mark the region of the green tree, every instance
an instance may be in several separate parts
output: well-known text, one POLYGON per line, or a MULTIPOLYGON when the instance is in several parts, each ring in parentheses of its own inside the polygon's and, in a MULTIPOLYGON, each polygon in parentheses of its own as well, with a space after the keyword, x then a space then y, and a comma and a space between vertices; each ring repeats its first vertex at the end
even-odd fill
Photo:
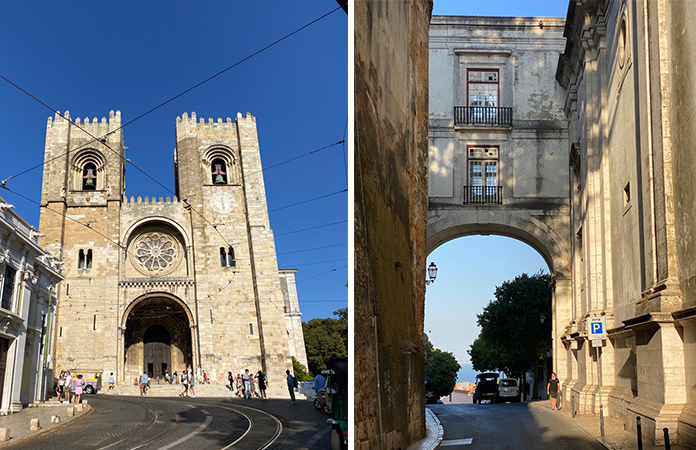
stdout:
POLYGON ((292 359, 293 368, 294 376, 298 381, 313 381, 312 375, 308 373, 306 367, 301 363, 293 356, 292 359))
POLYGON ((541 271, 531 276, 523 274, 510 281, 505 282, 495 290, 495 300, 490 302, 477 317, 481 332, 468 351, 475 371, 501 370, 512 376, 521 376, 541 358, 545 357, 551 347, 551 314, 552 280, 551 276, 541 271), (539 319, 544 315, 544 323, 539 319))
POLYGON ((316 374, 328 368, 327 364, 330 359, 334 357, 344 357, 348 356, 348 312, 347 308, 342 308, 332 313, 339 318, 312 319, 307 322, 303 322, 303 331, 305 342, 309 373, 316 374))
POLYGON ((451 394, 456 383, 457 376, 460 366, 453 354, 433 347, 432 343, 428 342, 426 345, 425 374, 427 382, 425 388, 426 392, 430 392, 439 397, 445 396, 451 394))

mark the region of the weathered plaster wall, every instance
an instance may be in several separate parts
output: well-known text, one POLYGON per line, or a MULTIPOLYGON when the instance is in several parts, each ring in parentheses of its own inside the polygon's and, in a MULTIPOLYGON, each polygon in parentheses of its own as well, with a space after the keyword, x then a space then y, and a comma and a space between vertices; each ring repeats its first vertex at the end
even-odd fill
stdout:
POLYGON ((355 367, 355 426, 353 435, 356 448, 404 448, 424 435, 424 364, 423 334, 426 218, 428 201, 427 188, 428 26, 432 4, 426 0, 403 2, 382 1, 355 1, 355 277, 355 367))

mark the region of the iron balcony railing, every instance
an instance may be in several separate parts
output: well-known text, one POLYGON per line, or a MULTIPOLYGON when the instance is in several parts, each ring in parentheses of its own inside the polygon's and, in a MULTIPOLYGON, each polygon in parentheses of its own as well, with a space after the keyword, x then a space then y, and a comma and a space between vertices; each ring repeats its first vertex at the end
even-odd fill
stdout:
POLYGON ((475 125, 479 124, 488 125, 497 125, 512 126, 512 107, 494 107, 472 106, 455 106, 454 111, 454 121, 455 125, 475 125))
POLYGON ((464 186, 464 199, 463 204, 495 204, 502 205, 502 186, 464 186))

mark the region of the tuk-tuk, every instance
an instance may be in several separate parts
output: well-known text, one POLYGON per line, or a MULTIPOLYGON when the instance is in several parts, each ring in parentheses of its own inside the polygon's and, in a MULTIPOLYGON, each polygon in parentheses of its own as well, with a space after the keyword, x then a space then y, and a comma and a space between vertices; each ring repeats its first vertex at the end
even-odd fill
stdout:
POLYGON ((348 448, 348 357, 342 358, 333 358, 328 362, 329 368, 334 371, 335 387, 331 395, 332 413, 332 417, 326 421, 332 426, 331 439, 331 450, 344 450, 348 448))

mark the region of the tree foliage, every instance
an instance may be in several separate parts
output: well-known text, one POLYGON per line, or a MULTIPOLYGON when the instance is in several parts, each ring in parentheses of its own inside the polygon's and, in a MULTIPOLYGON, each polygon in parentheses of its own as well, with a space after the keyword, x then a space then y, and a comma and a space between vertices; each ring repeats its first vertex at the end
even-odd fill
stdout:
POLYGON ((460 366, 453 354, 433 347, 432 343, 428 342, 426 345, 425 374, 427 382, 425 388, 426 392, 431 392, 436 396, 441 397, 451 394, 456 383, 457 376, 460 366))
POLYGON ((306 348, 308 367, 310 373, 316 374, 328 368, 328 361, 334 357, 344 357, 348 356, 348 313, 347 308, 342 308, 332 313, 339 318, 312 319, 307 322, 303 322, 303 331, 306 348))
POLYGON ((468 351, 474 369, 478 371, 503 371, 512 376, 520 376, 540 358, 544 357, 551 348, 551 314, 552 280, 551 276, 541 271, 531 276, 523 274, 510 281, 505 282, 495 290, 495 300, 490 302, 478 316, 477 322, 481 328, 481 332, 468 351), (543 314, 544 322, 539 319, 543 314))
POLYGON ((306 367, 293 356, 292 359, 294 377, 299 381, 314 381, 312 375, 308 373, 306 367))

